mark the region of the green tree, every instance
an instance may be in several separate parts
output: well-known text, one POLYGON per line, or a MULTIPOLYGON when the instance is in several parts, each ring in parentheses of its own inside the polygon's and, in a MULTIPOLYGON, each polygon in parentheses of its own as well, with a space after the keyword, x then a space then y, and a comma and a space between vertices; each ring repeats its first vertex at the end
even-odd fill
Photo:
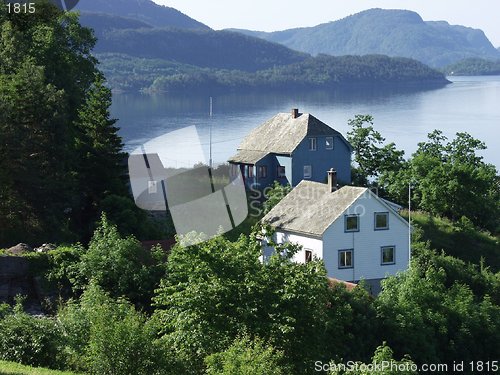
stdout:
POLYGON ((146 320, 145 316, 134 309, 133 305, 122 299, 114 300, 95 284, 91 284, 82 295, 79 301, 72 301, 60 311, 58 317, 61 326, 65 333, 64 343, 67 366, 80 371, 86 371, 96 374, 114 374, 118 375, 137 374, 175 374, 175 368, 174 361, 169 362, 173 357, 167 357, 168 352, 157 338, 155 326, 146 320))
POLYGON ((165 272, 164 265, 166 261, 166 256, 161 248, 155 247, 151 251, 144 249, 140 242, 132 236, 124 238, 119 234, 117 227, 108 221, 105 214, 103 214, 99 226, 96 230, 89 244, 88 250, 82 255, 78 266, 79 276, 76 287, 83 288, 91 282, 96 284, 115 297, 125 297, 134 303, 144 308, 149 307, 154 290, 158 285, 165 272))
POLYGON ((67 153, 63 145, 67 142, 65 107, 62 99, 65 93, 46 81, 45 68, 34 66, 32 59, 21 63, 16 73, 9 75, 0 75, 0 132, 2 139, 0 146, 0 167, 2 178, 0 190, 0 217, 3 224, 0 228, 0 243, 28 241, 38 237, 51 237, 64 231, 67 226, 65 210, 70 204, 70 196, 68 192, 72 187, 72 178, 68 175, 65 160, 67 153))
POLYGON ((155 316, 161 326, 164 338, 189 364, 192 373, 202 372, 204 357, 223 351, 242 333, 260 338, 284 354, 285 362, 293 366, 298 373, 310 370, 314 360, 324 355, 324 336, 328 286, 323 263, 315 261, 305 264, 297 264, 289 258, 297 249, 291 244, 277 246, 277 253, 289 256, 273 256, 263 264, 260 260, 262 251, 260 242, 253 233, 250 237, 242 236, 235 243, 220 237, 189 247, 175 246, 170 254, 167 267, 167 277, 163 279, 155 299, 156 307, 155 316))
POLYGON ((378 334, 379 328, 376 311, 373 299, 362 285, 357 285, 352 291, 348 291, 343 283, 339 282, 333 282, 328 291, 328 315, 325 336, 325 347, 329 360, 334 360, 343 362, 347 361, 356 360, 368 361, 379 342, 378 334))
POLYGON ((95 80, 90 88, 85 101, 78 114, 77 127, 79 135, 76 139, 76 148, 80 158, 79 179, 79 185, 81 189, 82 208, 83 212, 82 222, 87 223, 96 217, 98 213, 98 208, 103 198, 110 194, 126 194, 124 180, 125 170, 124 165, 125 155, 122 151, 123 144, 121 139, 118 135, 118 129, 115 125, 117 120, 110 118, 109 108, 111 104, 111 91, 104 86, 104 79, 100 74, 96 74, 95 80))
POLYGON ((400 202, 406 202, 408 198, 408 184, 412 183, 412 201, 413 207, 425 210, 435 215, 445 216, 453 220, 458 220, 462 217, 466 217, 476 226, 497 232, 500 225, 500 178, 494 165, 485 163, 478 153, 486 148, 485 144, 466 133, 457 133, 455 139, 449 141, 438 129, 429 134, 427 142, 421 142, 407 165, 401 170, 386 174, 382 179, 391 197, 400 202))
POLYGON ((282 363, 283 359, 283 353, 277 351, 271 346, 267 345, 259 339, 252 340, 247 337, 236 339, 228 349, 220 353, 213 354, 207 357, 205 361, 207 368, 206 375, 232 375, 236 374, 243 375, 283 375, 287 373, 282 363))
POLYGON ((399 170, 404 163, 403 155, 404 151, 397 150, 394 143, 384 144, 385 140, 379 132, 374 129, 373 124, 374 118, 370 115, 356 115, 353 119, 349 119, 348 124, 352 129, 347 133, 348 140, 353 148, 355 166, 352 171, 354 184, 364 186, 368 186, 372 180, 377 179, 381 174, 399 170))
POLYGON ((393 350, 384 342, 382 346, 377 347, 372 358, 372 362, 367 364, 366 363, 358 362, 354 363, 352 367, 345 370, 339 368, 335 368, 329 373, 333 375, 349 374, 356 375, 406 375, 419 374, 416 370, 417 366, 408 358, 404 358, 400 361, 393 360, 393 350))
POLYGON ((95 40, 90 29, 80 26, 77 13, 61 11, 49 1, 37 1, 35 14, 19 14, 9 13, 4 3, 0 4, 0 136, 0 244, 7 245, 22 241, 35 243, 68 241, 80 238, 87 241, 93 222, 98 218, 100 201, 109 193, 127 194, 121 179, 123 171, 118 162, 122 160, 121 145, 114 122, 109 117, 110 94, 96 68, 97 61, 91 53, 95 40))
POLYGON ((265 196, 266 200, 263 204, 264 212, 265 215, 267 213, 283 199, 293 188, 289 185, 282 185, 276 180, 273 185, 269 188, 265 190, 265 196))
POLYGON ((471 274, 466 279, 450 265, 446 266, 451 260, 445 257, 435 260, 436 255, 424 245, 414 259, 408 271, 383 281, 383 290, 376 301, 378 315, 381 320, 383 338, 396 350, 398 355, 410 354, 416 363, 451 363, 459 358, 465 362, 498 358, 500 353, 496 344, 500 338, 500 309, 488 294, 476 293, 464 282, 480 278, 471 274))

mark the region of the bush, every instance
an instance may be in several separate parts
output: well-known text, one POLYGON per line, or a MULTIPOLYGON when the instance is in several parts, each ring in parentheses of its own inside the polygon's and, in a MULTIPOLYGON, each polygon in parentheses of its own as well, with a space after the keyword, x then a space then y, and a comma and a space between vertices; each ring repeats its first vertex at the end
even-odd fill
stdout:
POLYGON ((119 233, 116 226, 110 223, 104 213, 89 245, 88 251, 83 254, 79 266, 79 271, 81 275, 78 286, 83 289, 91 281, 97 284, 114 297, 125 297, 134 303, 144 308, 150 306, 150 301, 155 288, 159 285, 160 280, 164 273, 163 263, 166 257, 161 249, 156 248, 151 251, 144 249, 140 242, 133 236, 123 238, 119 233))
POLYGON ((26 314, 22 309, 22 300, 18 299, 16 305, 12 310, 8 311, 5 305, 1 308, 3 317, 0 321, 0 359, 17 362, 32 366, 37 366, 53 368, 61 368, 63 363, 62 348, 62 333, 56 321, 52 318, 40 317, 36 317, 26 314))
POLYGON ((144 315, 136 311, 133 305, 124 300, 114 300, 104 293, 102 289, 93 283, 84 293, 79 302, 71 302, 59 313, 60 320, 66 334, 65 351, 69 366, 77 370, 86 371, 97 374, 168 374, 170 366, 167 355, 161 343, 156 337, 156 331, 153 325, 147 321, 144 315))
POLYGON ((350 374, 353 375, 371 375, 375 374, 380 375, 408 375, 419 374, 415 369, 417 367, 407 356, 400 361, 393 360, 393 351, 384 341, 383 345, 377 348, 372 358, 372 363, 368 364, 357 362, 352 366, 344 371, 340 368, 334 369, 330 372, 330 375, 350 374))
POLYGON ((277 351, 271 346, 267 345, 259 339, 252 340, 247 337, 238 339, 225 351, 208 356, 205 360, 207 367, 206 375, 282 375, 287 373, 282 366, 283 356, 282 352, 277 351))

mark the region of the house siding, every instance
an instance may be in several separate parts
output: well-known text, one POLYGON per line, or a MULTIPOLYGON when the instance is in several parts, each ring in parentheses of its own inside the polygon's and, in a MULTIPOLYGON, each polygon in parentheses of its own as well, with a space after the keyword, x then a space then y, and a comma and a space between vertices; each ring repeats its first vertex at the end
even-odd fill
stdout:
MULTIPOLYGON (((274 241, 277 243, 292 243, 301 245, 302 249, 295 254, 292 259, 294 262, 301 263, 305 263, 305 251, 308 250, 312 251, 313 258, 321 259, 323 256, 323 241, 319 238, 315 238, 315 237, 296 234, 284 231, 277 231, 274 235, 274 241)), ((264 250, 264 257, 271 255, 274 251, 274 249, 270 247, 266 247, 264 250)))
POLYGON ((315 136, 307 136, 294 151, 292 164, 292 186, 298 185, 303 178, 303 167, 306 165, 312 165, 312 176, 308 180, 319 182, 325 182, 327 177, 327 172, 330 168, 334 168, 337 172, 338 183, 347 184, 351 183, 351 152, 348 146, 339 136, 334 136, 334 146, 332 150, 326 149, 326 138, 329 136, 316 136, 317 140, 317 147, 315 151, 309 150, 309 138, 315 136))
POLYGON ((367 191, 354 202, 323 234, 323 257, 328 276, 347 281, 357 281, 363 279, 381 279, 398 272, 407 269, 409 261, 408 234, 408 225, 399 218, 397 213, 390 210, 368 191, 367 191), (349 269, 338 269, 338 250, 353 249, 354 267, 349 269), (374 230, 374 212, 389 212, 389 230, 374 230), (345 232, 344 219, 345 214, 359 214, 359 232, 345 232), (395 264, 389 265, 381 265, 381 250, 382 246, 395 246, 395 264))

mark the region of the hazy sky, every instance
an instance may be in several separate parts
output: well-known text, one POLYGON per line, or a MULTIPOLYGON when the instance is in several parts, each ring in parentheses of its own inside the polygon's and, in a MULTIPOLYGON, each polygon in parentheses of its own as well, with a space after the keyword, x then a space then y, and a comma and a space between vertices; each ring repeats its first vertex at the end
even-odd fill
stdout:
POLYGON ((470 27, 482 29, 495 47, 500 47, 500 0, 494 0, 250 0, 152 0, 158 3, 175 8, 215 29, 220 29, 234 27, 256 30, 271 31, 303 26, 312 26, 345 17, 363 10, 376 7, 390 9, 408 9, 418 12, 424 20, 445 20, 452 24, 458 24, 470 27))

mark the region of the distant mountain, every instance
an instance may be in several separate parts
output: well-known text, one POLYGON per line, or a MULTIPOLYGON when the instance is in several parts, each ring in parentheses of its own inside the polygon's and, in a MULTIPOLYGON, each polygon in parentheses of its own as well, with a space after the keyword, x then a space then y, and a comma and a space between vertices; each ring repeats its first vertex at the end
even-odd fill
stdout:
POLYGON ((466 59, 453 64, 449 65, 442 69, 443 72, 448 75, 462 76, 481 75, 500 75, 500 59, 495 61, 488 60, 476 58, 472 58, 466 59))
POLYGON ((83 25, 93 29, 98 40, 95 50, 96 53, 109 53, 147 59, 158 59, 205 68, 230 69, 253 71, 270 68, 277 65, 285 65, 303 61, 309 54, 294 51, 280 44, 228 31, 215 31, 172 8, 160 6, 149 0, 84 0, 79 5, 81 12, 80 21, 83 25))
POLYGON ((94 51, 111 86, 117 90, 170 91, 230 90, 309 89, 329 89, 352 84, 384 85, 389 84, 420 85, 442 85, 448 83, 442 74, 414 60, 406 59, 391 59, 385 56, 347 56, 340 58, 322 55, 313 59, 309 54, 293 50, 281 44, 252 36, 230 31, 214 31, 171 8, 158 6, 149 0, 84 0, 80 20, 82 24, 93 29, 98 40, 94 51))
POLYGON ((80 23, 85 26, 93 29, 98 37, 111 30, 128 29, 153 28, 153 26, 147 23, 131 18, 117 16, 101 13, 81 12, 80 19, 80 23))
POLYGON ((101 13, 117 16, 135 19, 155 27, 172 27, 184 29, 209 30, 211 29, 202 23, 193 19, 177 10, 173 8, 159 5, 150 0, 81 0, 75 9, 82 12, 101 13))
POLYGON ((141 28, 135 29, 123 29, 117 28, 112 30, 102 29, 96 29, 98 41, 94 52, 101 53, 117 53, 141 58, 154 59, 160 59, 202 67, 224 69, 234 69, 246 71, 255 71, 298 62, 305 60, 309 55, 294 51, 279 44, 229 31, 199 31, 176 29, 141 28))
POLYGON ((442 67, 465 58, 476 57, 491 59, 500 58, 499 50, 495 49, 485 35, 483 31, 462 26, 453 26, 444 21, 432 22, 426 22, 415 12, 403 10, 370 9, 345 18, 340 20, 312 27, 292 29, 269 33, 244 30, 232 30, 280 43, 290 48, 316 55, 322 53, 333 55, 345 55, 384 54, 390 56, 399 56, 413 58, 434 67, 442 67))

